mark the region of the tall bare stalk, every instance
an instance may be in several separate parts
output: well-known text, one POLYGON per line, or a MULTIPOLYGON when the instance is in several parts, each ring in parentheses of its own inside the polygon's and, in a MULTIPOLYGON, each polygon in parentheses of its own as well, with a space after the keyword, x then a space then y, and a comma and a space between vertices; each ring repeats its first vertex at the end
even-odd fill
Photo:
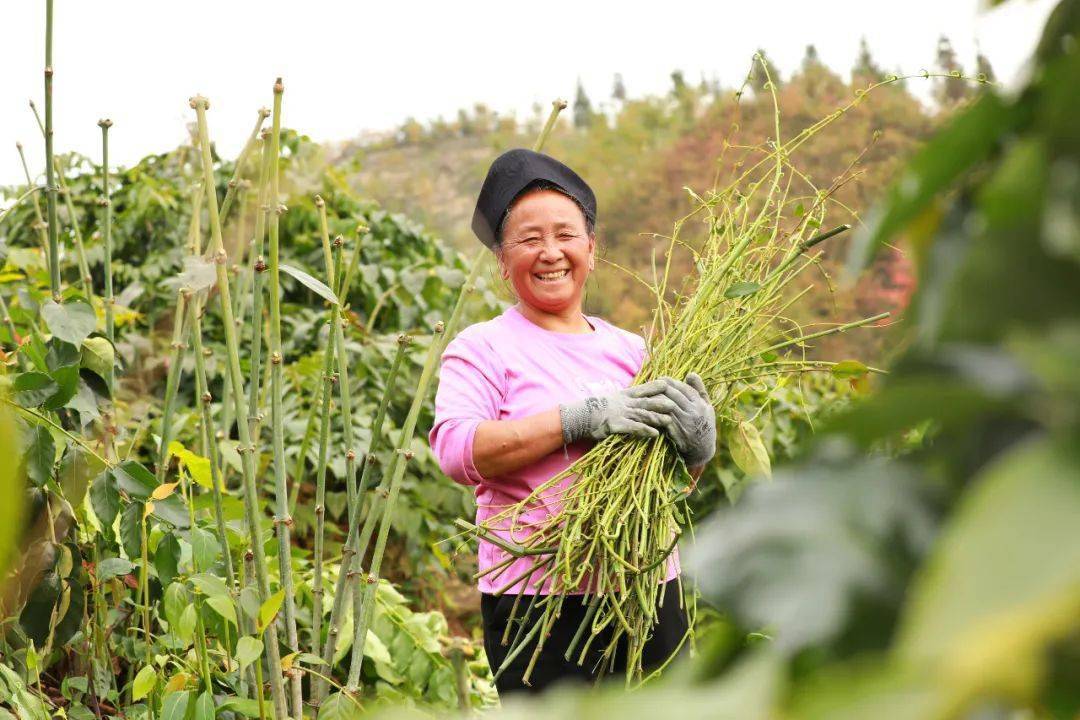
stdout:
MULTIPOLYGON (((42 249, 47 255, 49 250, 47 225, 44 219, 37 194, 32 194, 31 197, 34 209, 35 217, 35 221, 34 228, 37 232, 42 249)), ((17 141, 16 145, 24 172, 28 188, 33 189, 34 187, 33 180, 30 174, 26 160, 23 147, 21 143, 17 141)))
POLYGON ((55 175, 53 141, 53 112, 52 91, 54 71, 52 66, 53 26, 53 0, 46 0, 46 28, 44 81, 45 103, 45 134, 47 221, 47 232, 49 251, 48 261, 49 265, 50 288, 53 299, 56 303, 61 303, 61 282, 59 264, 59 246, 57 228, 57 187, 55 181, 55 175))
MULTIPOLYGON (((281 111, 283 84, 279 77, 272 88, 274 93, 271 138, 270 201, 274 208, 269 220, 269 272, 271 399, 273 461, 277 512, 273 523, 278 542, 278 554, 281 585, 284 592, 284 620, 288 647, 292 653, 299 652, 291 558, 291 531, 292 519, 289 513, 284 444, 284 420, 282 404, 282 374, 284 361, 281 342, 279 219, 285 207, 279 204, 279 155, 281 111)), ((302 720, 303 710, 300 673, 291 672, 291 684, 293 713, 297 720, 302 720)))
MULTIPOLYGON (((228 366, 232 384, 232 396, 237 422, 244 480, 244 502, 257 581, 261 602, 265 603, 270 597, 270 586, 262 540, 262 523, 255 472, 254 447, 248 428, 247 406, 243 394, 243 382, 239 360, 239 351, 223 241, 216 192, 208 192, 208 204, 214 260, 216 267, 219 303, 226 339, 228 366)), ((282 720, 288 716, 284 687, 281 674, 281 661, 276 623, 270 623, 265 632, 265 648, 270 668, 270 680, 276 719, 282 720)), ((209 190, 214 188, 213 167, 206 116, 208 101, 200 96, 192 98, 190 105, 196 110, 204 184, 209 190)))
MULTIPOLYGON (((109 183, 108 132, 113 122, 108 118, 99 120, 98 124, 102 131, 102 196, 99 204, 103 207, 102 230, 102 236, 104 251, 104 304, 106 331, 106 336, 111 343, 115 344, 114 297, 112 267, 112 212, 109 183)), ((110 366, 109 376, 110 390, 114 379, 113 372, 110 366)))

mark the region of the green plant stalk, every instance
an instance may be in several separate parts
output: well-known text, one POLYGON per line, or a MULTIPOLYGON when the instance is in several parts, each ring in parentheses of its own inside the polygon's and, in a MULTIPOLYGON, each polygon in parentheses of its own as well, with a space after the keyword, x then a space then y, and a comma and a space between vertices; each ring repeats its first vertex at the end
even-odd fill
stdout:
POLYGON ((16 145, 20 158, 29 191, 24 196, 30 196, 33 202, 33 206, 35 215, 35 226, 43 252, 48 253, 48 237, 47 226, 42 213, 38 197, 30 191, 37 189, 33 182, 26 162, 22 144, 17 141, 16 145))
MULTIPOLYGON (((305 428, 293 472, 293 482, 289 491, 288 507, 290 516, 294 514, 298 500, 299 490, 305 479, 308 453, 315 435, 316 421, 316 412, 319 406, 318 402, 310 404, 305 422, 305 428)), ((297 383, 295 387, 296 391, 302 393, 303 389, 302 383, 297 383)), ((320 393, 322 383, 320 382, 320 393)))
MULTIPOLYGON (((271 594, 262 539, 262 526, 255 473, 254 448, 248 429, 247 407, 244 398, 236 329, 232 309, 228 275, 216 194, 208 192, 212 245, 217 275, 218 295, 225 333, 228 356, 228 367, 232 383, 232 393, 242 453, 244 482, 244 500, 260 602, 265 603, 271 594)), ((283 720, 288 714, 282 677, 276 625, 272 622, 266 630, 267 640, 264 644, 270 668, 270 680, 276 719, 283 720)), ((213 188, 213 169, 209 137, 205 114, 208 103, 205 98, 195 96, 190 103, 196 110, 205 187, 213 188)))
POLYGON ((263 277, 266 266, 262 255, 264 238, 270 209, 268 198, 271 149, 268 131, 263 131, 263 149, 260 169, 259 202, 252 253, 252 295, 251 340, 248 401, 249 435, 254 439, 259 439, 258 426, 261 367, 263 317, 262 301, 264 281, 263 277))
POLYGON ((413 402, 400 433, 394 457, 379 490, 387 492, 383 505, 378 537, 373 552, 367 577, 363 577, 362 566, 378 504, 374 501, 365 522, 364 535, 361 539, 357 556, 358 572, 358 585, 353 593, 364 594, 364 602, 360 614, 354 616, 354 638, 348 683, 347 687, 354 688, 358 686, 367 633, 373 613, 373 601, 389 531, 390 521, 407 463, 413 454, 407 448, 411 445, 415 428, 431 379, 448 340, 455 332, 462 315, 466 299, 474 291, 474 284, 480 270, 486 263, 488 253, 482 252, 473 262, 469 274, 462 287, 449 320, 444 328, 437 324, 417 386, 413 402), (388 489, 385 482, 389 476, 390 481, 388 489))
MULTIPOLYGON (((319 437, 315 504, 315 528, 312 584, 313 602, 310 652, 317 657, 321 648, 321 636, 324 592, 323 581, 323 566, 325 523, 325 490, 331 418, 331 400, 333 392, 336 334, 328 328, 328 346, 324 353, 323 380, 321 385, 319 437)), ((315 202, 320 211, 322 247, 328 287, 334 288, 336 275, 336 266, 331 248, 324 202, 321 197, 316 196, 315 202)), ((309 700, 315 699, 317 681, 313 679, 309 691, 309 700)), ((328 314, 330 324, 336 321, 336 308, 331 307, 328 314)), ((299 471, 295 486, 299 486, 299 471)))
POLYGON ((231 555, 224 516, 222 492, 223 481, 218 459, 219 455, 210 408, 212 398, 208 389, 203 346, 201 317, 203 310, 202 299, 197 299, 189 305, 190 311, 189 325, 191 329, 195 362, 197 402, 200 406, 204 441, 210 464, 215 521, 218 538, 222 546, 227 580, 230 593, 234 602, 238 599, 236 576, 231 555))
POLYGON ((257 121, 235 162, 233 175, 228 182, 226 194, 222 202, 219 216, 223 225, 227 222, 229 211, 234 201, 243 167, 247 158, 255 144, 265 119, 270 115, 270 111, 264 107, 259 109, 257 121))
MULTIPOLYGON (((0 223, 2 223, 7 217, 14 210, 23 202, 28 198, 35 199, 36 193, 45 189, 41 186, 31 186, 13 202, 11 206, 0 211, 0 223)), ((43 252, 47 251, 47 245, 42 248, 43 252)))
POLYGON ((554 126, 561 111, 567 107, 567 102, 561 99, 557 99, 552 102, 552 108, 544 126, 539 135, 532 149, 537 152, 540 152, 554 126))
MULTIPOLYGON (((58 157, 55 161, 59 193, 63 195, 72 225, 73 234, 76 246, 80 275, 80 283, 88 300, 93 301, 92 281, 86 256, 81 231, 70 195, 65 181, 63 168, 58 157)), ((45 134, 45 127, 37 110, 35 103, 31 100, 29 104, 43 138, 45 134)), ((36 208, 39 222, 40 220, 40 209, 36 208)), ((22 153, 21 145, 17 144, 21 157, 22 153)), ((26 169, 25 159, 23 160, 24 172, 26 169)))
MULTIPOLYGON (((284 591, 284 618, 287 645, 292 653, 299 652, 291 555, 291 528, 293 521, 289 513, 284 444, 283 381, 282 377, 284 360, 281 339, 279 218, 284 209, 279 203, 279 170, 281 109, 283 89, 282 80, 277 78, 274 87, 271 140, 270 200, 276 210, 270 215, 269 232, 269 270, 270 338, 272 436, 274 478, 277 513, 274 519, 274 527, 278 542, 278 555, 281 586, 284 591)), ((293 713, 297 720, 303 720, 303 705, 300 674, 291 672, 292 703, 293 713)))
POLYGON ((47 222, 47 231, 49 251, 49 266, 50 288, 53 300, 57 303, 61 303, 61 281, 59 263, 59 246, 57 228, 57 188, 55 182, 55 176, 53 141, 53 109, 52 90, 54 71, 52 65, 53 27, 53 0, 46 0, 46 25, 44 81, 45 103, 45 131, 47 222))
MULTIPOLYGON (((153 657, 151 638, 150 600, 148 579, 149 575, 148 530, 148 513, 144 504, 142 519, 140 523, 140 545, 141 563, 139 585, 144 636, 145 660, 146 665, 151 665, 153 657)), ((153 718, 153 698, 150 698, 147 703, 148 716, 153 718)))
POLYGON ((70 191, 65 182, 63 168, 57 158, 57 176, 60 188, 60 192, 63 196, 70 219, 76 248, 82 288, 89 301, 93 304, 94 297, 92 279, 90 273, 80 226, 75 210, 70 191))
MULTIPOLYGON (((260 720, 266 720, 266 715, 264 691, 263 659, 259 658, 248 666, 253 675, 253 685, 256 695, 260 720)), ((249 587, 255 580, 253 552, 247 551, 243 559, 243 576, 242 581, 244 586, 249 587)))
MULTIPOLYGON (((203 604, 200 594, 196 594, 194 601, 196 612, 195 645, 197 657, 204 684, 206 691, 211 689, 211 677, 208 656, 205 627, 201 615, 203 604)), ((183 471, 178 476, 181 495, 184 499, 187 507, 189 519, 189 525, 192 529, 196 528, 196 521, 193 502, 194 491, 192 486, 186 482, 183 471)), ((189 308, 194 308, 196 303, 187 297, 189 308)))
MULTIPOLYGON (((112 124, 110 119, 101 119, 98 124, 102 131, 102 198, 100 203, 103 209, 102 230, 102 236, 104 252, 104 289, 105 293, 104 302, 106 336, 110 343, 115 345, 115 328, 114 307, 115 303, 113 283, 112 250, 112 212, 109 182, 108 132, 112 124)), ((108 380, 112 391, 115 378, 111 366, 108 380)))
POLYGON ((170 363, 166 380, 166 390, 163 404, 161 434, 156 471, 158 484, 163 483, 169 462, 169 445, 173 438, 172 419, 183 359, 187 335, 190 329, 185 323, 187 297, 182 289, 178 294, 174 314, 174 322, 171 346, 170 363))

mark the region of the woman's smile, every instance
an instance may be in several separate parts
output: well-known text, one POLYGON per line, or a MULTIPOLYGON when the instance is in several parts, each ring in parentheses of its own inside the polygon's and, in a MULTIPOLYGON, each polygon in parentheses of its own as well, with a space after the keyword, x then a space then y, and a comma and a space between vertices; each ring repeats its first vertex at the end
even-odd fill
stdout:
POLYGON ((565 269, 535 273, 534 272, 534 277, 544 283, 553 284, 565 279, 569 277, 570 273, 569 269, 565 269))

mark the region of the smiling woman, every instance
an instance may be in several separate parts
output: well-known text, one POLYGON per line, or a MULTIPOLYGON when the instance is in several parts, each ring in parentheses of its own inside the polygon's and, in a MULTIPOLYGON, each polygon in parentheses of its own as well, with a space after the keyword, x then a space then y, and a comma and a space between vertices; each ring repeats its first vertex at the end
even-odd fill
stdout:
MULTIPOLYGON (((429 440, 443 470, 458 482, 476 486, 478 524, 523 499, 583 455, 596 442, 615 433, 647 438, 666 432, 696 476, 715 451, 715 415, 699 378, 691 373, 684 382, 666 377, 631 387, 648 354, 644 338, 582 313, 583 288, 595 264, 596 197, 574 170, 547 155, 520 149, 505 153, 493 162, 479 195, 472 226, 478 238, 496 254, 503 278, 509 281, 519 302, 496 318, 467 327, 447 347, 442 357, 435 421, 429 440)), ((597 677, 600 653, 581 664, 565 657, 587 609, 580 602, 566 604, 533 668, 527 672, 529 656, 507 659, 511 630, 517 632, 533 622, 537 612, 511 613, 525 595, 530 607, 552 588, 528 557, 515 559, 491 542, 479 541, 479 575, 486 651, 501 694, 526 689, 538 691, 563 678, 586 680, 597 677), (509 620, 512 614, 520 619, 512 629, 509 620)), ((669 658, 685 634, 687 621, 674 586, 658 609, 659 622, 644 650, 644 665, 657 666, 669 658)), ((669 560, 664 582, 676 583, 679 568, 677 552, 669 560)), ((551 502, 527 520, 541 522, 556 504, 551 502)), ((504 539, 519 543, 524 539, 504 531, 504 539)))

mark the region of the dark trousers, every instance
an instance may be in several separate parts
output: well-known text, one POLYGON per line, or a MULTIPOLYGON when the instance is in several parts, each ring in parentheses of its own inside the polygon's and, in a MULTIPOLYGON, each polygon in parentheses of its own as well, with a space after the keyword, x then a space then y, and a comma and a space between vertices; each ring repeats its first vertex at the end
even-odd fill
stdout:
MULTIPOLYGON (((589 682, 596 680, 602 653, 610 638, 610 628, 593 641, 583 664, 578 665, 577 661, 586 638, 580 640, 569 662, 564 656, 587 611, 587 604, 578 596, 568 596, 564 601, 561 614, 556 620, 530 676, 530 685, 525 685, 522 679, 535 649, 535 639, 514 659, 495 683, 501 697, 514 692, 539 693, 554 683, 561 681, 589 682)), ((658 608, 658 622, 643 650, 642 663, 646 673, 665 663, 678 648, 688 629, 687 615, 680 602, 678 580, 671 580, 663 593, 664 601, 658 608)), ((496 672, 508 655, 530 597, 522 597, 509 636, 508 645, 502 645, 501 641, 516 596, 508 594, 500 596, 481 594, 481 609, 485 649, 492 672, 496 672)), ((626 637, 620 641, 613 665, 608 670, 609 676, 625 673, 626 637)), ((525 634, 540 620, 542 610, 535 607, 526 622, 525 634)))

